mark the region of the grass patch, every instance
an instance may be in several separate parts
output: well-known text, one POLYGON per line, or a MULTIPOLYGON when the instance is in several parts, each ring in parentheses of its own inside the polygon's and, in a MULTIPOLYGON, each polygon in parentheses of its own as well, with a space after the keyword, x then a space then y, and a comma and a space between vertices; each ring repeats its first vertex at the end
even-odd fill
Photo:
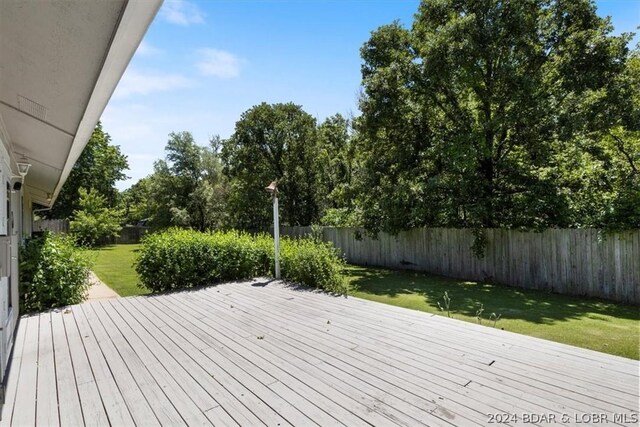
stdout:
POLYGON ((445 315, 438 306, 438 302, 443 305, 443 295, 446 290, 451 298, 452 318, 477 323, 476 314, 480 304, 484 304, 483 325, 490 325, 488 318, 491 313, 502 314, 496 326, 509 331, 639 360, 640 311, 637 307, 591 298, 575 297, 489 284, 457 280, 444 277, 413 272, 349 266, 345 272, 353 290, 351 294, 357 297, 412 309, 445 315))
POLYGON ((136 254, 140 247, 139 244, 115 245, 93 250, 95 256, 95 260, 93 270, 102 281, 121 296, 127 296, 144 295, 149 293, 149 291, 139 286, 139 280, 133 266, 136 254))

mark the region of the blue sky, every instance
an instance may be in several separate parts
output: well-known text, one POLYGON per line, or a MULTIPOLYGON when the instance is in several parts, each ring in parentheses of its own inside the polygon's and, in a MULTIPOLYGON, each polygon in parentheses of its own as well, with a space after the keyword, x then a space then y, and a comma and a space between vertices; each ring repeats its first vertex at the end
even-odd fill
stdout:
MULTIPOLYGON (((230 136, 241 113, 261 102, 295 102, 320 121, 333 114, 357 114, 357 98, 360 82, 360 64, 359 49, 373 30, 396 19, 410 27, 419 0, 218 0, 202 1, 166 0, 124 75, 103 115, 104 128, 129 159, 129 180, 118 182, 119 189, 126 188, 153 171, 153 161, 163 157, 168 134, 173 131, 191 131, 199 144, 206 145, 211 135, 230 136)), ((640 0, 597 0, 600 16, 611 16, 616 32, 635 32, 640 22, 640 0)), ((632 42, 634 46, 640 39, 639 34, 632 42)))

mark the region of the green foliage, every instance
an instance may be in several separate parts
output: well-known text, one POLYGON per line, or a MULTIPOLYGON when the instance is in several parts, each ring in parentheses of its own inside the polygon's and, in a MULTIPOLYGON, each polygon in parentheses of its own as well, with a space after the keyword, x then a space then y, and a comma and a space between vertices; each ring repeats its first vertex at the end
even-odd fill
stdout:
POLYGON ((266 229, 272 222, 270 205, 271 201, 264 189, 270 182, 277 180, 279 184, 281 221, 283 225, 308 225, 316 221, 320 215, 318 170, 323 166, 318 162, 318 139, 315 119, 298 106, 291 103, 273 105, 262 103, 244 112, 236 125, 234 134, 222 143, 222 156, 226 173, 231 181, 228 210, 230 217, 230 225, 236 228, 254 230, 266 229))
POLYGON ((591 125, 588 132, 584 132, 574 138, 575 143, 556 155, 556 162, 560 171, 560 182, 570 207, 572 225, 615 230, 640 227, 640 51, 637 47, 631 54, 622 73, 609 80, 607 90, 592 97, 591 103, 597 105, 598 113, 592 113, 592 119, 599 127, 591 125))
MULTIPOLYGON (((224 281, 256 277, 271 274, 274 263, 274 252, 273 239, 265 235, 252 236, 238 231, 206 233, 174 228, 147 236, 143 241, 135 267, 143 286, 155 292, 214 284, 224 281)), ((334 292, 346 293, 346 286, 341 275, 343 263, 332 247, 324 243, 307 240, 296 240, 282 239, 281 244, 281 262, 283 279, 310 286, 317 287, 334 292)))
POLYGON ((226 215, 227 179, 223 174, 219 151, 221 142, 218 137, 211 138, 209 146, 204 147, 197 145, 191 133, 187 132, 171 133, 165 149, 166 159, 155 161, 153 174, 141 180, 135 185, 121 194, 121 207, 126 214, 127 222, 135 223, 143 219, 150 219, 150 225, 159 228, 174 226, 192 227, 199 230, 216 229, 223 227, 226 215))
POLYGON ((501 318, 501 314, 497 314, 497 316, 495 312, 490 314, 489 319, 490 322, 494 322, 492 326, 495 328, 497 323, 500 319, 501 318))
POLYGON ((153 196, 151 192, 151 177, 146 177, 141 179, 128 189, 119 193, 118 206, 123 214, 123 222, 126 224, 137 224, 139 221, 151 218, 154 214, 153 203, 152 205, 153 196))
POLYGON ((82 302, 88 289, 88 276, 91 265, 86 253, 75 246, 71 238, 63 235, 46 233, 41 237, 29 240, 21 250, 20 257, 20 310, 24 312, 40 311, 82 302))
POLYGON ((88 191, 83 188, 79 188, 79 208, 74 211, 72 220, 70 222, 70 231, 78 243, 85 246, 95 246, 108 243, 110 239, 118 237, 121 227, 121 216, 119 210, 108 208, 106 198, 93 189, 88 191))
POLYGON ((447 291, 445 291, 443 297, 443 301, 444 307, 441 305, 439 301, 437 301, 437 305, 440 310, 442 311, 446 311, 449 318, 451 317, 450 305, 451 301, 447 291))
MULTIPOLYGON (((121 197, 129 222, 150 217, 156 227, 181 226, 201 230, 235 228, 254 231, 267 229, 272 223, 270 199, 263 188, 273 180, 279 181, 281 224, 363 227, 371 234, 421 227, 501 228, 596 227, 610 230, 640 227, 640 49, 629 50, 630 33, 615 36, 609 19, 598 17, 594 3, 588 0, 423 0, 409 29, 396 22, 378 28, 361 48, 362 93, 359 102, 361 117, 330 116, 319 124, 297 104, 259 104, 242 113, 229 140, 212 139, 210 147, 199 147, 188 132, 172 133, 166 148, 167 158, 156 163, 154 173, 121 197)), ((481 256, 483 240, 476 239, 474 250, 481 256)))
POLYGON ((318 241, 322 241, 323 239, 323 227, 320 225, 316 224, 312 224, 310 227, 310 232, 308 235, 311 240, 318 241))
POLYGON ((121 153, 119 146, 112 145, 110 135, 104 131, 99 121, 80 157, 73 167, 51 211, 43 211, 42 216, 49 218, 70 218, 79 207, 79 189, 84 188, 88 190, 94 190, 106 200, 106 206, 112 208, 116 206, 118 195, 115 183, 126 178, 124 171, 128 169, 127 157, 121 153))
POLYGON ((485 255, 485 253, 488 242, 485 229, 480 228, 476 228, 472 230, 473 237, 474 235, 474 240, 472 244, 471 249, 475 257, 479 259, 483 258, 485 255))
POLYGON ((318 126, 318 148, 317 161, 319 165, 319 190, 322 196, 320 202, 325 213, 329 209, 354 209, 355 203, 356 189, 354 185, 359 167, 357 155, 357 140, 352 125, 352 121, 345 118, 341 114, 337 114, 328 118, 318 126))
POLYGON ((320 288, 330 292, 341 294, 346 294, 348 290, 347 285, 342 275, 345 264, 344 260, 338 256, 336 249, 330 243, 307 239, 284 239, 281 243, 281 268, 282 276, 285 280, 297 283, 320 288))
POLYGON ((480 307, 476 312, 476 319, 478 323, 478 324, 482 324, 482 316, 484 312, 484 303, 483 305, 481 302, 480 307))
POLYGON ((267 274, 269 256, 264 251, 264 247, 255 244, 255 239, 247 234, 236 232, 221 233, 223 232, 206 233, 176 228, 150 235, 143 240, 136 266, 142 285, 153 291, 161 291, 207 285, 223 281, 254 277, 267 274))
POLYGON ((325 210, 320 222, 323 226, 342 227, 360 227, 363 225, 362 212, 359 208, 329 208, 325 210))
MULTIPOLYGON (((565 171, 561 161, 575 150, 581 154, 595 146, 597 151, 606 143, 603 136, 617 124, 628 131, 632 123, 633 99, 633 75, 626 76, 629 35, 612 36, 609 20, 597 17, 594 4, 586 0, 541 2, 536 0, 508 1, 443 0, 422 2, 410 31, 396 23, 378 28, 361 50, 362 59, 363 94, 360 101, 362 116, 357 120, 363 169, 359 186, 359 205, 363 210, 364 225, 371 230, 397 231, 417 226, 535 228, 576 225, 579 218, 587 222, 594 210, 573 214, 575 203, 564 185, 564 174, 581 173, 578 164, 565 171)), ((612 193, 611 204, 620 194, 621 207, 614 209, 627 213, 635 197, 622 191, 629 180, 613 178, 603 191, 612 193)), ((589 191, 578 181, 578 190, 587 198, 589 191)), ((628 137, 621 152, 631 153, 628 137)))

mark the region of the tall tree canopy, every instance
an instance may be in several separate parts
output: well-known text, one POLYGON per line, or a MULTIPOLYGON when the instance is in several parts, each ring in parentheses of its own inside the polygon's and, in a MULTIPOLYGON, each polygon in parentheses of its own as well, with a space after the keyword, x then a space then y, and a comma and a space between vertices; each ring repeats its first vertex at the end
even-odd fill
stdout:
POLYGON ((443 0, 422 2, 410 31, 395 23, 379 28, 362 48, 363 95, 360 104, 363 114, 357 124, 363 140, 364 171, 360 194, 367 228, 391 231, 417 226, 543 227, 572 225, 570 196, 560 184, 563 157, 582 140, 586 145, 595 143, 593 136, 608 130, 620 113, 619 105, 623 98, 613 94, 616 78, 624 72, 628 55, 628 36, 610 36, 612 28, 608 20, 597 16, 594 5, 588 0, 443 0))
POLYGON ((114 183, 127 178, 124 172, 128 169, 127 157, 121 153, 119 146, 111 144, 111 137, 102 129, 102 124, 98 122, 83 152, 74 166, 55 203, 52 210, 43 212, 44 216, 50 218, 70 218, 75 210, 80 209, 80 188, 91 191, 104 198, 104 202, 107 208, 113 207, 117 204, 118 192, 114 183))
POLYGON ((234 134, 223 142, 222 154, 226 172, 231 180, 229 200, 229 211, 232 216, 231 225, 241 228, 256 229, 267 227, 272 223, 269 198, 264 189, 271 181, 277 180, 280 192, 281 220, 286 225, 308 225, 318 220, 320 213, 318 197, 318 169, 324 166, 317 161, 317 132, 315 119, 298 106, 291 103, 270 105, 263 103, 244 112, 236 125, 234 134))
POLYGON ((125 212, 129 212, 129 221, 133 222, 147 218, 151 218, 151 225, 158 227, 166 227, 171 225, 186 226, 201 230, 219 228, 224 225, 226 198, 226 178, 222 173, 222 166, 219 154, 220 142, 218 137, 213 138, 208 146, 203 147, 197 144, 190 132, 172 132, 165 148, 166 159, 157 161, 154 165, 154 173, 140 181, 129 190, 123 193, 122 199, 125 212))

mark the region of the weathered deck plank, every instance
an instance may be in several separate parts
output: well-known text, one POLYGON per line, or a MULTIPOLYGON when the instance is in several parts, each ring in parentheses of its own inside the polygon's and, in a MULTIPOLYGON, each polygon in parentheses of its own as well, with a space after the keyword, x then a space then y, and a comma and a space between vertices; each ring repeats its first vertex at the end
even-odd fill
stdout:
MULTIPOLYGON (((233 307, 241 311, 244 305, 252 317, 246 316, 246 321, 259 325, 263 331, 267 330, 275 340, 265 340, 262 345, 268 347, 272 345, 283 348, 302 359, 316 359, 320 357, 329 362, 316 365, 320 369, 319 378, 326 381, 331 378, 327 373, 330 369, 334 377, 342 379, 339 387, 348 387, 352 384, 365 383, 360 391, 380 399, 377 403, 378 409, 385 400, 393 400, 393 407, 403 407, 402 403, 412 402, 413 410, 408 410, 407 414, 415 413, 416 418, 412 424, 425 419, 425 414, 415 412, 419 407, 421 411, 432 411, 438 409, 431 399, 424 396, 426 389, 440 397, 447 396, 448 402, 473 419, 488 412, 510 412, 503 404, 504 400, 494 399, 493 404, 498 406, 492 407, 478 402, 477 406, 484 411, 470 414, 473 410, 467 405, 471 399, 464 387, 465 383, 455 383, 448 387, 441 384, 446 382, 444 378, 416 371, 406 372, 397 369, 399 364, 396 359, 394 366, 383 364, 373 356, 359 353, 353 343, 334 340, 327 330, 319 330, 320 336, 314 336, 314 331, 299 326, 304 319, 292 319, 287 329, 277 332, 277 322, 283 320, 279 315, 273 316, 267 312, 261 311, 255 306, 248 306, 245 298, 241 302, 235 302, 233 307), (380 387, 372 387, 375 382, 380 387)), ((231 313, 221 313, 220 317, 233 319, 239 323, 243 322, 242 317, 236 317, 231 313)), ((322 327, 329 328, 334 326, 327 326, 327 320, 322 320, 322 327)))
MULTIPOLYGON (((375 401, 367 400, 365 396, 369 393, 374 394, 384 391, 383 396, 390 399, 396 396, 395 403, 401 406, 407 402, 413 402, 412 410, 408 410, 415 418, 411 424, 425 422, 429 425, 448 424, 445 420, 435 418, 431 411, 437 411, 438 406, 431 401, 420 396, 411 395, 406 389, 407 385, 403 381, 403 388, 395 386, 393 382, 385 382, 381 377, 393 378, 394 382, 404 379, 391 376, 385 371, 394 370, 392 366, 383 366, 370 360, 366 365, 368 369, 378 372, 378 376, 362 371, 357 375, 352 375, 353 379, 346 380, 348 369, 335 374, 343 380, 333 382, 331 388, 339 391, 350 400, 356 399, 358 405, 363 404, 372 412, 380 412, 387 417, 388 413, 379 410, 385 406, 382 400, 375 401), (365 377, 364 388, 355 393, 349 383, 357 381, 360 377, 365 377)), ((327 354, 326 361, 320 364, 311 364, 317 369, 309 369, 307 360, 311 358, 312 362, 316 359, 311 353, 306 357, 297 351, 305 346, 297 343, 283 351, 278 345, 271 346, 271 342, 282 344, 293 339, 279 339, 278 324, 270 324, 263 322, 269 313, 261 313, 256 310, 252 320, 243 322, 242 316, 236 317, 241 306, 233 305, 233 309, 227 309, 232 305, 226 304, 217 308, 222 310, 215 318, 223 329, 234 329, 236 323, 242 324, 242 330, 251 330, 252 324, 256 326, 253 337, 265 335, 259 345, 278 359, 288 360, 291 364, 300 361, 297 365, 299 369, 308 372, 318 380, 325 382, 328 375, 317 367, 325 367, 340 363, 339 358, 345 355, 327 354), (233 323, 225 319, 234 319, 233 323), (318 371, 318 375, 312 374, 318 371)), ((193 300, 194 306, 200 303, 200 310, 205 310, 209 307, 214 308, 213 302, 208 300, 205 306, 204 295, 199 301, 193 300)), ((294 335, 302 337, 309 335, 305 330, 300 330, 294 335)), ((287 326, 294 329, 300 319, 296 319, 287 326)), ((334 348, 335 344, 330 342, 329 347, 334 348)), ((244 317, 249 320, 251 315, 244 317)), ((322 340, 318 336, 315 340, 322 340)))
MULTIPOLYGON (((5 413, 11 414, 14 407, 18 386, 19 374, 21 367, 22 357, 25 348, 24 343, 26 335, 26 326, 27 322, 23 321, 21 325, 18 326, 16 333, 12 362, 10 366, 12 371, 18 374, 10 374, 7 379, 4 408, 8 408, 5 413)), ((7 416, 0 419, 0 426, 3 427, 10 424, 11 420, 11 416, 7 416)))
MULTIPOLYGON (((526 415, 545 415, 557 424, 587 424, 581 415, 606 414, 611 425, 638 419, 639 362, 449 319, 354 298, 344 298, 289 288, 277 282, 253 281, 157 296, 94 302, 21 319, 7 383, 7 399, 0 425, 213 425, 228 426, 281 425, 458 425, 487 424, 490 414, 504 414, 506 425, 522 424, 526 415)), ((527 424, 547 425, 548 419, 528 420, 527 424)))
POLYGON ((58 398, 56 380, 56 368, 54 358, 51 318, 50 313, 46 313, 40 316, 39 332, 37 390, 36 400, 37 404, 36 409, 36 424, 40 425, 55 426, 60 425, 57 402, 58 398))
MULTIPOLYGON (((260 344, 265 350, 275 355, 297 363, 302 370, 310 364, 314 369, 305 369, 314 377, 365 405, 371 410, 378 412, 399 424, 413 425, 433 423, 431 411, 437 411, 438 407, 432 401, 417 394, 412 396, 410 389, 424 391, 424 383, 420 386, 412 385, 409 376, 401 377, 389 376, 388 371, 395 368, 383 365, 372 359, 362 361, 360 365, 363 369, 344 363, 339 359, 350 359, 354 354, 352 348, 346 348, 343 354, 335 349, 341 345, 330 341, 325 349, 317 343, 326 340, 321 337, 315 337, 311 340, 305 338, 308 333, 303 330, 289 332, 285 331, 277 332, 277 318, 273 324, 268 321, 269 314, 250 308, 253 318, 244 315, 243 304, 236 302, 233 309, 216 316, 222 322, 229 319, 226 323, 238 324, 245 328, 257 327, 257 334, 265 333, 265 337, 260 344), (393 378, 391 382, 386 382, 379 377, 393 378), (402 387, 396 386, 397 382, 402 382, 402 387), (376 376, 369 371, 377 372, 376 376)), ((295 328, 295 322, 291 322, 287 329, 295 328)), ((466 407, 463 412, 470 410, 466 407)), ((482 417, 475 422, 485 419, 482 417)))
MULTIPOLYGON (((11 370, 9 375, 18 375, 16 394, 13 410, 10 414, 5 415, 1 418, 10 417, 12 425, 20 426, 25 425, 35 425, 36 417, 36 394, 37 388, 38 354, 39 326, 40 316, 33 316, 24 320, 26 332, 20 368, 20 371, 11 370)), ((14 352, 20 350, 14 347, 14 352)))
MULTIPOLYGON (((134 421, 123 396, 116 382, 111 370, 110 365, 111 361, 103 354, 85 316, 83 314, 81 306, 74 306, 72 310, 79 340, 76 344, 77 347, 82 343, 87 356, 91 374, 94 379, 110 424, 114 425, 127 426, 134 425, 134 421)), ((86 371, 82 373, 88 377, 89 373, 86 371)), ((70 346, 72 342, 70 339, 70 346)))
POLYGON ((251 411, 252 405, 245 406, 243 402, 249 400, 250 391, 237 382, 224 371, 216 369, 216 365, 205 356, 198 347, 193 346, 185 337, 190 337, 190 331, 178 324, 173 326, 168 325, 165 321, 166 315, 158 312, 158 316, 147 308, 151 305, 149 300, 141 298, 130 298, 117 301, 123 306, 135 313, 139 322, 150 331, 157 330, 155 337, 162 346, 174 356, 207 391, 233 417, 234 421, 240 425, 263 425, 259 418, 251 411))
MULTIPOLYGON (((110 304, 101 304, 117 325, 125 340, 129 342, 140 360, 144 362, 145 366, 166 395, 168 399, 167 404, 176 409, 181 413, 193 413, 195 417, 190 417, 185 420, 177 419, 171 423, 175 425, 185 423, 192 424, 197 423, 202 425, 205 421, 205 417, 199 415, 199 411, 203 413, 219 405, 189 374, 181 365, 174 360, 171 354, 154 340, 152 336, 137 323, 136 319, 125 312, 118 312, 114 306, 115 304, 110 304), (117 319, 122 313, 122 319, 117 319)), ((178 414, 172 412, 172 417, 178 414)))
MULTIPOLYGON (((374 315, 367 301, 351 298, 346 303, 344 299, 329 297, 333 303, 327 307, 329 313, 343 313, 345 308, 357 315, 352 318, 366 321, 368 329, 381 329, 387 333, 391 330, 413 338, 446 348, 448 353, 452 351, 477 354, 488 362, 498 357, 520 364, 519 369, 526 365, 535 366, 536 361, 542 361, 541 371, 548 372, 550 369, 556 373, 574 378, 581 384, 588 378, 594 384, 608 384, 613 389, 618 389, 622 385, 609 375, 612 370, 629 376, 635 362, 627 359, 569 346, 461 322, 453 322, 440 316, 435 316, 387 305, 380 305, 374 315), (570 373, 565 370, 567 361, 576 362, 570 373), (606 372, 594 371, 594 366, 606 368, 606 372), (461 339, 439 339, 442 334, 448 337, 457 337, 461 339), (477 333, 469 334, 469 329, 474 329, 477 333), (579 355, 579 359, 572 358, 567 352, 574 356, 579 355), (496 347, 496 337, 500 339, 496 347), (557 352, 552 351, 557 347, 557 352)), ((302 301, 319 297, 326 298, 324 295, 309 292, 297 294, 297 298, 302 301)), ((282 298, 291 296, 285 292, 282 298)))
POLYGON ((61 426, 80 425, 84 423, 78 390, 75 378, 73 366, 63 319, 64 314, 60 312, 51 312, 51 323, 54 355, 56 367, 55 371, 56 375, 56 384, 58 392, 58 401, 65 403, 58 408, 60 419, 61 426))
MULTIPOLYGON (((525 369, 527 365, 519 367, 519 371, 514 373, 504 370, 499 355, 495 357, 496 362, 489 367, 488 363, 478 364, 445 351, 438 353, 438 346, 447 340, 447 336, 435 334, 436 341, 432 341, 427 349, 416 346, 402 345, 403 341, 396 338, 406 332, 406 325, 401 329, 397 329, 392 337, 388 337, 389 328, 383 328, 384 335, 370 331, 375 328, 366 321, 368 313, 362 313, 359 319, 350 321, 348 325, 334 322, 330 328, 341 328, 340 338, 350 337, 354 340, 359 340, 360 345, 356 351, 363 351, 366 347, 370 350, 387 347, 385 352, 397 361, 403 361, 403 353, 414 353, 418 358, 419 365, 412 364, 420 372, 437 367, 441 373, 447 372, 466 376, 460 377, 463 383, 470 381, 477 382, 496 389, 503 389, 505 385, 509 385, 511 390, 520 390, 527 399, 537 395, 540 403, 546 402, 546 408, 561 413, 569 409, 580 411, 588 411, 592 409, 603 409, 603 402, 608 408, 611 404, 585 393, 583 387, 567 385, 567 381, 559 382, 540 378, 541 371, 533 375, 525 369), (558 387, 564 389, 557 399, 550 400, 547 396, 554 393, 558 387), (569 401, 563 397, 568 393, 574 398, 569 401), (454 368, 450 363, 454 360, 458 362, 454 368)), ((321 313, 329 315, 339 314, 339 312, 327 311, 319 311, 315 306, 288 299, 283 303, 288 309, 281 315, 300 325, 303 319, 314 318, 321 313)), ((634 402, 631 395, 608 389, 598 394, 616 402, 617 410, 621 412, 633 408, 634 402)), ((271 292, 258 296, 260 303, 264 303, 264 299, 274 298, 274 302, 279 300, 271 292)), ((321 332, 325 327, 316 323, 305 326, 312 327, 321 332)), ((243 290, 237 289, 243 296, 242 301, 251 298, 243 290)), ((412 342, 425 342, 419 337, 412 337, 412 342)), ((590 390, 600 390, 599 384, 594 384, 590 390)), ((470 348, 467 344, 460 351, 469 352, 470 348)), ((465 337, 460 337, 460 343, 466 343, 465 337)), ((391 360, 385 360, 389 364, 391 360)), ((393 323, 390 319, 388 323, 393 323)))
MULTIPOLYGON (((97 426, 109 426, 109 418, 105 406, 116 402, 116 397, 105 396, 103 405, 103 398, 101 397, 96 378, 99 374, 95 376, 83 341, 77 326, 76 320, 71 310, 65 310, 62 315, 62 319, 67 337, 69 351, 73 368, 73 372, 84 420, 91 420, 91 424, 97 426)), ((114 414, 114 419, 121 419, 116 413, 117 409, 108 411, 114 414)), ((66 402, 62 401, 61 406, 66 406, 66 402)), ((98 372, 98 365, 94 368, 98 372)))
MULTIPOLYGON (((108 315, 104 308, 109 304, 93 304, 83 305, 87 312, 92 311, 88 319, 93 319, 92 324, 97 323, 98 319, 108 338, 118 352, 144 398, 160 424, 177 426, 185 424, 173 404, 174 400, 168 398, 162 386, 167 384, 160 383, 156 380, 158 376, 165 378, 168 373, 162 371, 161 366, 153 362, 153 357, 145 353, 136 353, 142 346, 139 337, 129 335, 125 337, 123 330, 125 325, 120 323, 116 324, 108 315)), ((206 424, 205 416, 201 416, 200 424, 206 424)), ((149 422, 154 425, 153 417, 149 422)))

